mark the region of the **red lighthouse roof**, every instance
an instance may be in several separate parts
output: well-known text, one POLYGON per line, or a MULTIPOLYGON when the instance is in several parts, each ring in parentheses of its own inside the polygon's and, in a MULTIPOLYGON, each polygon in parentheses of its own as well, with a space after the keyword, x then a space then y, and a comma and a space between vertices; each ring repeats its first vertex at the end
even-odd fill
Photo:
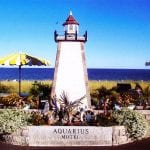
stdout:
POLYGON ((65 20, 67 21, 63 23, 63 26, 70 24, 74 24, 79 25, 79 24, 74 18, 72 14, 72 13, 71 11, 69 17, 65 20))

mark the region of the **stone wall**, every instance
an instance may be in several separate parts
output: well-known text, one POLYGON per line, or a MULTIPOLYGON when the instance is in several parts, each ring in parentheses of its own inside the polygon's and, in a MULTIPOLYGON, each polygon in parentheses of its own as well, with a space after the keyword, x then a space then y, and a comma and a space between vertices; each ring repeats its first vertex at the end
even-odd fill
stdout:
POLYGON ((112 132, 113 130, 112 137, 112 145, 116 145, 125 144, 133 141, 130 140, 132 139, 130 139, 126 129, 124 126, 113 126, 112 129, 113 129, 112 132))
POLYGON ((29 146, 110 146, 128 143, 132 141, 128 138, 128 135, 124 126, 101 127, 91 126, 29 126, 25 128, 23 128, 10 135, 4 135, 5 142, 16 145, 29 146))
POLYGON ((134 110, 140 113, 144 116, 146 120, 150 121, 150 110, 134 110))
POLYGON ((29 144, 29 128, 31 127, 25 127, 21 129, 20 129, 13 133, 8 135, 7 134, 2 136, 1 139, 2 140, 10 144, 17 145, 28 146, 29 144))

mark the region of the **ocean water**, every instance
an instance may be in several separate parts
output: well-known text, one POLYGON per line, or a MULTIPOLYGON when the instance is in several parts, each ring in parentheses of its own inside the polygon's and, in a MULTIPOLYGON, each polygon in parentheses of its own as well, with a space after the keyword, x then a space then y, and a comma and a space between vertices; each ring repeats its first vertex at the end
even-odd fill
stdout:
MULTIPOLYGON (((88 76, 89 80, 137 80, 150 81, 150 69, 88 69, 88 76)), ((21 71, 21 79, 24 80, 53 80, 54 68, 22 68, 21 71)), ((18 68, 0 68, 0 80, 18 80, 18 68)))

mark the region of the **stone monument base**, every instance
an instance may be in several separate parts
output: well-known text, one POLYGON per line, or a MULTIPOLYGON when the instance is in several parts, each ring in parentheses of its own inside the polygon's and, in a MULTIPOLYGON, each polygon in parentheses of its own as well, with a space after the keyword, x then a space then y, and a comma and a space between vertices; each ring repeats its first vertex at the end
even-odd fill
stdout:
POLYGON ((52 127, 42 127, 39 131, 39 127, 31 127, 29 130, 29 145, 36 146, 78 146, 106 146, 104 145, 111 146, 112 144, 112 128, 110 127, 107 128, 103 127, 100 128, 98 127, 77 126, 54 126, 52 127))
POLYGON ((4 137, 6 142, 9 143, 16 145, 31 146, 45 146, 58 147, 58 146, 62 147, 67 146, 110 146, 123 144, 131 142, 131 141, 128 137, 125 129, 124 126, 101 127, 91 126, 29 126, 27 127, 22 129, 10 135, 5 135, 4 137))

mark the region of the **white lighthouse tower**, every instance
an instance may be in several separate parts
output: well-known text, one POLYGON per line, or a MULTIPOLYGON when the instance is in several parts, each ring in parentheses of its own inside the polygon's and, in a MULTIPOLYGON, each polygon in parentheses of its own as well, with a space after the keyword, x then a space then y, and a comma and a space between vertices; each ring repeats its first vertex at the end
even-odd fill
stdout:
POLYGON ((74 18, 72 14, 72 12, 71 11, 69 16, 63 24, 64 28, 64 35, 59 35, 56 30, 54 33, 55 42, 57 43, 57 52, 55 64, 55 68, 54 77, 51 96, 57 95, 55 96, 59 99, 63 92, 67 94, 68 100, 72 102, 84 96, 86 97, 81 101, 82 103, 80 107, 85 109, 90 107, 91 105, 89 90, 88 85, 88 79, 86 63, 84 45, 87 40, 87 31, 83 36, 79 36, 79 24, 74 18))

